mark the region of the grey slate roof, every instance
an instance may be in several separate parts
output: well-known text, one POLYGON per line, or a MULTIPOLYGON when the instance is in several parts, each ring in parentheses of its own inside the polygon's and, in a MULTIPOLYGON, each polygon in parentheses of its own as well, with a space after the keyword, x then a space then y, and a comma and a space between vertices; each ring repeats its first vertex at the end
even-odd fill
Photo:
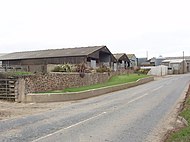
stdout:
POLYGON ((134 55, 136 58, 135 54, 127 54, 127 56, 130 60, 134 55))
POLYGON ((118 54, 113 54, 116 59, 118 60, 126 53, 116 53, 118 54))
POLYGON ((32 51, 20 52, 16 52, 4 55, 5 56, 0 57, 0 60, 7 60, 24 59, 28 59, 41 58, 56 57, 60 57, 77 56, 87 56, 92 53, 102 48, 106 48, 106 46, 91 46, 87 47, 83 47, 71 48, 55 49, 44 50, 32 51))
POLYGON ((6 55, 6 53, 0 53, 0 56, 2 56, 6 55))

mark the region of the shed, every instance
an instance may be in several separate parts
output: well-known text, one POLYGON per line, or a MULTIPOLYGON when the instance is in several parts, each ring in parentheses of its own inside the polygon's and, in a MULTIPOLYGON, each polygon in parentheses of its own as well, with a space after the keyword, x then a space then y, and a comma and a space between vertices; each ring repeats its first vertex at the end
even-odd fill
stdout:
POLYGON ((87 47, 66 48, 59 49, 55 49, 43 50, 34 51, 16 52, 4 55, 5 56, 0 57, 0 61, 2 61, 2 66, 9 66, 15 68, 22 68, 22 70, 32 72, 47 72, 47 66, 50 64, 54 64, 52 65, 59 64, 63 64, 67 63, 72 64, 78 64, 83 63, 87 64, 87 66, 94 68, 95 68, 103 64, 110 68, 112 68, 113 64, 113 62, 116 62, 116 60, 113 56, 113 55, 106 46, 89 46, 87 47))
MULTIPOLYGON (((5 53, 0 53, 0 57, 6 55, 5 53)), ((2 61, 0 61, 0 67, 2 67, 2 61)))
POLYGON ((171 60, 176 59, 184 59, 186 61, 187 65, 187 72, 190 72, 190 56, 186 56, 182 57, 184 56, 181 56, 177 57, 167 57, 165 58, 169 60, 173 59, 171 60))
MULTIPOLYGON (((0 72, 4 72, 5 70, 2 66, 2 61, 0 61, 0 72)), ((5 55, 5 53, 0 53, 0 57, 5 55)))
POLYGON ((128 59, 129 57, 130 63, 130 67, 135 68, 137 67, 137 59, 135 55, 136 54, 127 54, 128 59))
POLYGON ((162 65, 164 65, 168 66, 169 70, 170 68, 174 74, 180 74, 188 72, 187 71, 187 64, 186 60, 182 59, 166 59, 168 60, 163 60, 162 63, 162 65))
POLYGON ((137 61, 138 65, 139 66, 145 66, 149 65, 149 62, 147 62, 147 58, 146 57, 144 58, 137 58, 138 62, 137 61))
POLYGON ((130 61, 126 54, 124 53, 117 53, 112 55, 114 55, 114 56, 117 60, 117 69, 127 69, 125 68, 130 67, 130 61))

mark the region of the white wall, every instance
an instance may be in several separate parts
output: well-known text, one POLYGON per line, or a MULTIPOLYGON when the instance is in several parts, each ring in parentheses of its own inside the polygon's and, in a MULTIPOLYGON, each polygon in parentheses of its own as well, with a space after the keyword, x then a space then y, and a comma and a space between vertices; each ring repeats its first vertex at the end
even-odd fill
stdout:
POLYGON ((148 75, 163 76, 168 74, 168 67, 163 65, 158 66, 152 67, 151 68, 151 69, 148 73, 148 75))

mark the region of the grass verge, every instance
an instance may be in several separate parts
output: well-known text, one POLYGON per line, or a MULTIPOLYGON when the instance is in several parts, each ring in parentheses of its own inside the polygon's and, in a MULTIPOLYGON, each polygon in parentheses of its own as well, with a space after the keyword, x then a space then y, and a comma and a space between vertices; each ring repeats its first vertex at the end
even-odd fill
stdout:
POLYGON ((190 142, 190 85, 189 88, 187 95, 187 98, 185 102, 184 108, 183 109, 181 113, 180 111, 180 116, 181 116, 188 122, 188 126, 181 129, 176 132, 172 133, 166 141, 167 142, 190 142))
POLYGON ((138 79, 148 77, 147 75, 141 74, 142 75, 134 74, 128 74, 123 75, 120 75, 111 77, 107 82, 99 84, 92 85, 79 87, 71 88, 67 88, 63 90, 57 90, 45 92, 43 93, 59 93, 72 92, 87 91, 85 90, 95 89, 99 88, 104 87, 115 85, 123 84, 125 83, 137 81, 138 79))

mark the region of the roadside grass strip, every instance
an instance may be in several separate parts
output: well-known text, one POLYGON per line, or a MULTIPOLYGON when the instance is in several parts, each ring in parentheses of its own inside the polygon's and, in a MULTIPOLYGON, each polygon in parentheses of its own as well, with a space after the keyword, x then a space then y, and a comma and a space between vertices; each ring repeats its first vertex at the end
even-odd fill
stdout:
POLYGON ((187 96, 188 96, 186 101, 185 104, 184 108, 180 114, 180 116, 181 116, 188 122, 188 126, 181 129, 176 132, 172 133, 166 141, 167 142, 190 142, 190 86, 189 89, 187 96))
POLYGON ((96 89, 100 88, 105 87, 116 85, 132 82, 137 81, 139 79, 143 78, 148 77, 148 75, 140 74, 141 75, 137 74, 126 74, 124 75, 120 75, 111 77, 107 82, 103 83, 97 84, 86 86, 78 87, 70 88, 66 88, 63 90, 56 90, 44 92, 40 92, 40 94, 43 93, 41 94, 52 93, 60 93, 73 92, 88 91, 86 90, 96 89))

